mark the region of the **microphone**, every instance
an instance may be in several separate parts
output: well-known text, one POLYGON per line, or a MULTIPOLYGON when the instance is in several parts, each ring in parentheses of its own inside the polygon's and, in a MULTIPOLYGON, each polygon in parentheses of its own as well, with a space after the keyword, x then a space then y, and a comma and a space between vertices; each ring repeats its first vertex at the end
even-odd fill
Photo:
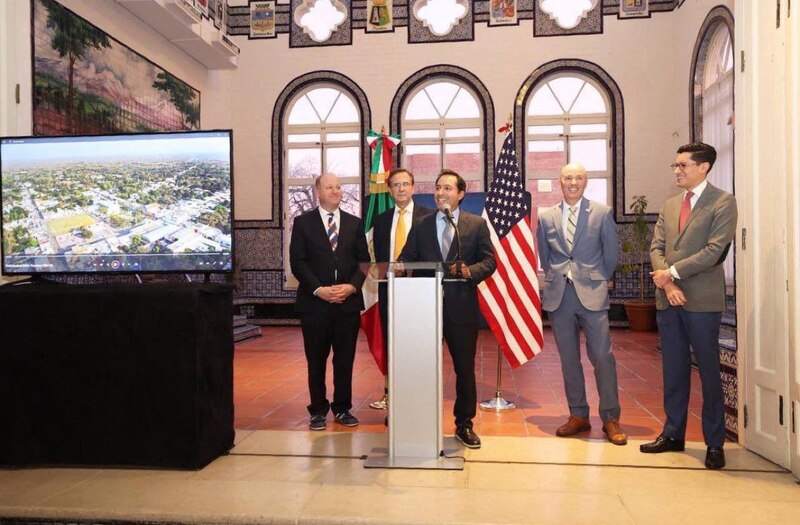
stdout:
POLYGON ((453 214, 452 213, 451 208, 449 203, 445 203, 442 208, 442 211, 450 224, 457 230, 453 214))

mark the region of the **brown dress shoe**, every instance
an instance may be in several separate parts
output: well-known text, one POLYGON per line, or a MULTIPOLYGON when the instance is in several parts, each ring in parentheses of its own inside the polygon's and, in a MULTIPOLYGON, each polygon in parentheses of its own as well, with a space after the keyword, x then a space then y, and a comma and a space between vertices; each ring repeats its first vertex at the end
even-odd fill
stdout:
POLYGON ((570 415, 566 423, 556 430, 556 435, 560 437, 566 437, 591 430, 589 419, 570 415))
POLYGON ((627 437, 621 428, 618 421, 612 419, 604 423, 602 430, 607 436, 609 442, 616 445, 627 445, 627 437))

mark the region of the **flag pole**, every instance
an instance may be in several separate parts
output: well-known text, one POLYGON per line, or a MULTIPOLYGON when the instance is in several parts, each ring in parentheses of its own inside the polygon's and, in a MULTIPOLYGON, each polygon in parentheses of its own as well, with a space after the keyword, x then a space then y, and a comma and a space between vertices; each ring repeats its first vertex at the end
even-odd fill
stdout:
POLYGON ((501 389, 502 369, 502 354, 500 344, 498 346, 497 375, 495 397, 489 399, 480 403, 481 410, 498 412, 515 409, 516 407, 514 403, 506 401, 503 397, 501 389))
MULTIPOLYGON (((494 411, 499 412, 516 409, 516 407, 514 403, 505 400, 502 395, 501 385, 502 377, 502 354, 501 347, 498 343, 497 374, 495 396, 480 403, 481 410, 488 411, 494 411)), ((513 129, 513 114, 509 113, 506 124, 497 131, 503 133, 510 133, 513 129)))

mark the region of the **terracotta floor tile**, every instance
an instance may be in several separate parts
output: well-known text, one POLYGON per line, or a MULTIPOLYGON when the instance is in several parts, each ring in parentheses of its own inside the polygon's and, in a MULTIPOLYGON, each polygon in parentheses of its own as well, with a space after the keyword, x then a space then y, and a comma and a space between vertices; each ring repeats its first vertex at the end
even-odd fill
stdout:
MULTIPOLYGON (((308 397, 305 361, 299 327, 264 327, 263 337, 236 345, 234 363, 234 395, 237 428, 297 430, 307 430, 307 410, 308 397)), ((514 370, 502 359, 502 397, 517 404, 517 410, 501 413, 478 411, 475 421, 480 435, 554 436, 556 428, 564 423, 569 412, 566 402, 560 360, 551 332, 546 329, 544 350, 531 361, 514 370)), ((663 404, 661 356, 657 349, 657 333, 636 334, 622 330, 612 330, 612 342, 617 364, 623 426, 632 438, 648 439, 659 434, 663 423, 663 404)), ((353 412, 361 421, 361 425, 352 429, 337 426, 337 430, 352 432, 383 432, 386 412, 370 409, 367 405, 383 396, 384 380, 376 366, 362 334, 358 339, 356 360, 354 365, 353 412)), ((496 389, 497 361, 497 344, 490 332, 482 331, 479 337, 476 371, 479 402, 494 397, 496 389)), ((443 352, 443 430, 452 434, 452 414, 455 392, 455 377, 447 348, 443 352)), ((695 370, 693 376, 687 439, 703 441, 699 416, 702 405, 699 378, 695 370)), ((597 415, 597 394, 592 367, 584 353, 582 361, 593 424, 592 437, 602 438, 601 423, 597 415)), ((328 385, 332 389, 332 371, 329 362, 328 385)), ((329 429, 333 427, 333 418, 329 416, 329 429)))

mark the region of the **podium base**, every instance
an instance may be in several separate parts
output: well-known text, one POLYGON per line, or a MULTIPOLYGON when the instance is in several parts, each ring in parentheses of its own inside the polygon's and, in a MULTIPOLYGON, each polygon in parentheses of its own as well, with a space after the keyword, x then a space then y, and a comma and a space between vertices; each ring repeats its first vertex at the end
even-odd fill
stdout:
POLYGON ((390 458, 386 448, 374 448, 364 463, 364 468, 410 469, 439 470, 463 470, 465 462, 463 458, 449 458, 442 456, 435 458, 398 457, 390 458))
POLYGON ((445 436, 442 444, 443 448, 442 454, 437 457, 403 457, 397 456, 390 458, 388 447, 374 447, 365 461, 364 468, 414 469, 439 470, 463 470, 465 462, 464 451, 456 442, 454 437, 445 436))
POLYGON ((516 407, 514 403, 506 401, 504 398, 499 395, 495 397, 480 403, 481 410, 490 411, 496 411, 498 412, 515 409, 516 407))

